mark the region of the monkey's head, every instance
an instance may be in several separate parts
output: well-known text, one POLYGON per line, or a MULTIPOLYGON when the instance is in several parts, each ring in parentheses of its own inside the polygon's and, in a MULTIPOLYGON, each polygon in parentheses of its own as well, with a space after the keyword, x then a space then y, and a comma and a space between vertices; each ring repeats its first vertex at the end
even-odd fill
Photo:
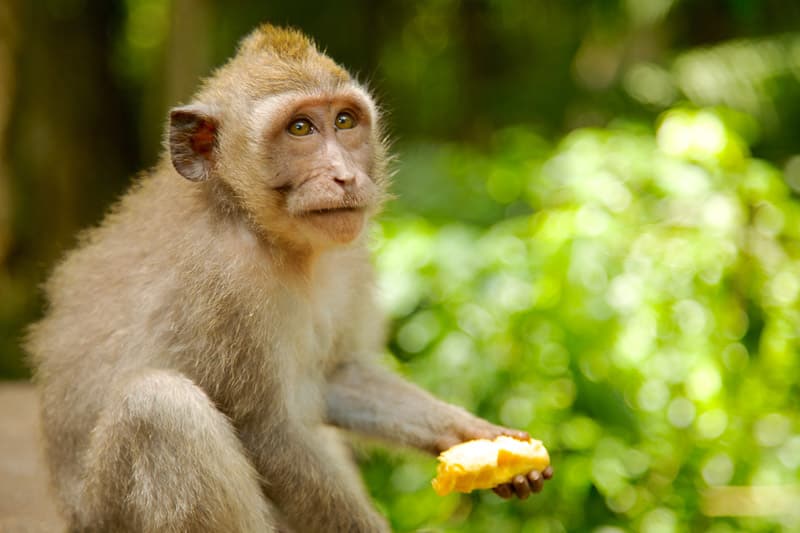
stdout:
POLYGON ((171 109, 168 142, 172 164, 179 174, 197 184, 198 189, 230 213, 241 214, 265 236, 300 247, 318 249, 355 240, 362 232, 367 217, 378 210, 387 193, 387 149, 379 121, 379 113, 370 95, 342 68, 318 50, 312 41, 298 31, 263 25, 243 40, 235 57, 208 79, 189 105, 171 109))

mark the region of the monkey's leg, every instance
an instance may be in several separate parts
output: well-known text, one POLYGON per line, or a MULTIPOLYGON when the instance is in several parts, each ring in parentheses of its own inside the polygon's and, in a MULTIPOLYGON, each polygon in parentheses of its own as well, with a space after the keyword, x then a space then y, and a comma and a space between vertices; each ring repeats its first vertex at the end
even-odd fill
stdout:
POLYGON ((110 400, 93 432, 86 460, 86 479, 78 521, 73 528, 78 531, 197 532, 267 532, 276 530, 257 480, 257 474, 246 457, 242 446, 225 416, 216 409, 203 391, 177 372, 151 371, 128 381, 110 400))

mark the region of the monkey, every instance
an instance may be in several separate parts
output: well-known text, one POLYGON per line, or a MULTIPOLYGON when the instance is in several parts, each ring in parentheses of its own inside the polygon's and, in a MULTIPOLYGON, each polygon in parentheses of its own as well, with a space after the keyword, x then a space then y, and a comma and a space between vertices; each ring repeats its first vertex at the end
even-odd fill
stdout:
MULTIPOLYGON (((43 318, 29 328, 26 343, 40 395, 45 449, 54 489, 71 532, 387 532, 391 526, 372 506, 345 437, 350 432, 435 454, 466 440, 507 435, 524 439, 527 433, 493 424, 436 398, 377 363, 384 344, 384 320, 378 306, 366 229, 389 195, 390 153, 379 109, 368 90, 298 30, 264 24, 244 38, 233 57, 204 81, 189 103, 170 110, 162 156, 153 169, 139 177, 98 225, 84 232, 45 282, 46 309, 43 318)), ((495 490, 501 497, 525 497, 540 490, 551 470, 520 476, 495 490)))

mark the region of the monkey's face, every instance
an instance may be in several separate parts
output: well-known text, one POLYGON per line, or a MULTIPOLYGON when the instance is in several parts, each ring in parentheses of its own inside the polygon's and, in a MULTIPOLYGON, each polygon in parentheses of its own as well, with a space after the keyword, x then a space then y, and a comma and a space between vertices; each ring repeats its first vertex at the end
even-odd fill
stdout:
MULTIPOLYGON (((294 228, 293 237, 301 239, 317 247, 351 242, 361 234, 367 218, 376 208, 383 193, 374 177, 374 113, 369 102, 356 90, 315 96, 285 95, 265 100, 256 110, 254 118, 263 121, 262 148, 266 183, 282 214, 294 228)), ((267 231, 277 229, 274 211, 257 216, 267 231)))
POLYGON ((173 109, 170 115, 169 136, 170 156, 175 169, 188 180, 206 182, 205 190, 212 196, 227 195, 219 205, 239 207, 225 212, 243 212, 263 235, 304 248, 322 248, 353 241, 362 233, 367 216, 377 211, 385 196, 387 151, 380 128, 378 111, 370 96, 345 70, 319 51, 309 39, 295 31, 262 27, 243 41, 236 56, 209 79, 192 104, 173 109))
MULTIPOLYGON (((169 143, 172 161, 178 172, 188 179, 213 183, 217 181, 226 183, 234 202, 240 205, 263 234, 302 246, 318 249, 351 242, 362 233, 367 217, 377 211, 385 196, 385 147, 380 137, 375 106, 365 91, 353 83, 342 87, 325 90, 280 93, 265 96, 247 106, 247 110, 220 110, 208 105, 195 104, 174 109, 171 114, 169 143)), ((220 188, 209 188, 220 195, 220 188)))

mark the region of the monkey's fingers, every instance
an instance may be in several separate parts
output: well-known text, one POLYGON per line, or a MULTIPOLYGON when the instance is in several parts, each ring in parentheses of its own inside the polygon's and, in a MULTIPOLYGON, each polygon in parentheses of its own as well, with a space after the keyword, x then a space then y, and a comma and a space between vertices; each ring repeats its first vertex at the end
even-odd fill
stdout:
POLYGON ((528 498, 532 492, 532 488, 527 477, 523 475, 516 475, 512 480, 512 484, 515 492, 517 496, 520 500, 524 500, 528 498))
POLYGON ((530 440, 530 436, 528 432, 519 430, 504 428, 502 435, 509 436, 516 439, 526 441, 530 440))
POLYGON ((544 486, 544 478, 542 473, 534 470, 527 475, 527 480, 532 492, 537 493, 541 492, 544 486))
POLYGON ((496 425, 480 419, 476 419, 471 425, 462 428, 459 435, 462 441, 466 441, 480 439, 493 440, 501 436, 507 436, 519 440, 527 441, 530 440, 530 436, 527 432, 496 425))
POLYGON ((525 478, 532 493, 539 493, 543 490, 545 481, 546 481, 552 478, 554 472, 552 466, 548 466, 542 471, 534 470, 527 474, 525 478))
POLYGON ((507 484, 502 484, 497 486, 492 489, 494 493, 503 499, 508 499, 512 498, 515 494, 511 484, 505 483, 507 484))
POLYGON ((527 498, 530 494, 539 493, 543 490, 545 481, 551 479, 553 475, 553 470, 550 465, 541 472, 536 470, 532 471, 525 476, 521 475, 516 476, 511 482, 502 484, 497 486, 492 489, 497 495, 504 499, 509 499, 516 495, 518 497, 523 500, 527 498))

